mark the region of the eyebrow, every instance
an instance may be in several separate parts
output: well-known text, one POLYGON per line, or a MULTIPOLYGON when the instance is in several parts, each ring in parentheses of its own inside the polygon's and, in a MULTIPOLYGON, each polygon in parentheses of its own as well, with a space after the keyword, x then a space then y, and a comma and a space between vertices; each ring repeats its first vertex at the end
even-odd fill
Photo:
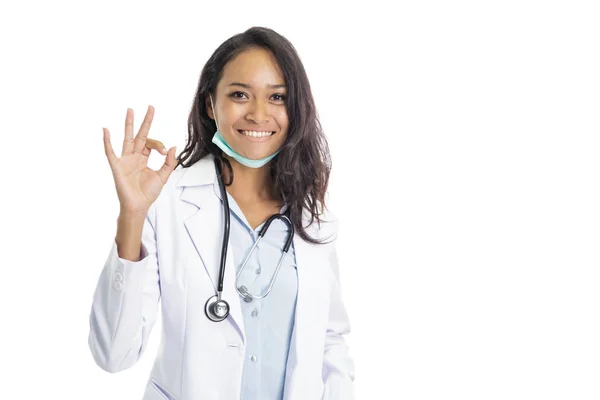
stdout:
MULTIPOLYGON (((248 89, 252 89, 253 88, 249 85, 244 83, 238 82, 233 82, 228 85, 230 86, 238 86, 243 87, 248 89)), ((286 85, 284 84, 269 84, 268 87, 271 88, 286 88, 286 85)))

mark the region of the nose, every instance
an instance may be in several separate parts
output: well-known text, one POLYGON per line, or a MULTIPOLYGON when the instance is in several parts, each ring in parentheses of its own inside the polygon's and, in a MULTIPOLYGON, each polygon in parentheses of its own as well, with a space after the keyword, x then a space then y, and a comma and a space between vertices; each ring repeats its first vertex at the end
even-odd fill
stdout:
POLYGON ((254 121, 257 124, 261 124, 269 122, 269 118, 267 105, 262 101, 252 101, 252 105, 247 115, 247 119, 254 121))

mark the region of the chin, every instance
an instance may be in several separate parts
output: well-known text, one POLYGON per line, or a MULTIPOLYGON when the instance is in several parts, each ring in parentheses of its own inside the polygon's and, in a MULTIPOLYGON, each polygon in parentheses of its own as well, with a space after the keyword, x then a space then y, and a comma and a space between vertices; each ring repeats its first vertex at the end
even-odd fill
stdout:
MULTIPOLYGON (((245 157, 250 159, 253 160, 259 160, 267 157, 273 153, 265 153, 263 154, 253 154, 245 155, 245 157)), ((240 154, 242 154, 241 152, 240 154)))

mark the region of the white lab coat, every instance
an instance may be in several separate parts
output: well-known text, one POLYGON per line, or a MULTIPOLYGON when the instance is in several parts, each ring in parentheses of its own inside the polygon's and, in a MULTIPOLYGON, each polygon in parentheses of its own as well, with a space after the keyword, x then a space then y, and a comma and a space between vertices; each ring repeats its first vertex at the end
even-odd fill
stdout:
MULTIPOLYGON (((162 334, 158 352, 144 394, 143 400, 239 400, 246 342, 239 296, 234 288, 235 274, 231 246, 228 247, 224 281, 223 298, 230 304, 230 314, 226 320, 215 323, 207 318, 204 310, 207 299, 216 294, 223 229, 223 209, 213 187, 216 175, 212 156, 207 156, 190 167, 175 170, 147 214, 142 235, 141 261, 135 262, 119 259, 114 241, 95 290, 90 318, 89 346, 95 362, 105 371, 116 372, 132 367, 142 355, 157 316, 159 300, 162 308, 162 334)), ((294 326, 286 370, 284 400, 354 400, 354 366, 343 335, 350 331, 349 319, 342 301, 339 283, 339 271, 334 244, 314 245, 302 240, 297 233, 294 240, 298 277, 298 293, 294 326)), ((337 222, 330 213, 324 217, 331 221, 318 228, 314 222, 308 229, 309 236, 322 238, 337 237, 337 222)))

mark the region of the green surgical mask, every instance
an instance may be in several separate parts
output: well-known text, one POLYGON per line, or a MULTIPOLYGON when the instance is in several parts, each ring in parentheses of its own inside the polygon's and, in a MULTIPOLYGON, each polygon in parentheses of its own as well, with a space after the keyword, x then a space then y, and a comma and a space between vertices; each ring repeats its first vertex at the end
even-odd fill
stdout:
POLYGON ((243 156, 238 153, 227 143, 219 130, 216 113, 212 100, 212 96, 210 96, 211 103, 215 117, 215 122, 217 129, 213 137, 212 142, 218 146, 223 152, 233 158, 241 164, 251 168, 259 168, 265 165, 279 153, 281 149, 277 150, 274 154, 258 160, 249 159, 243 156))

